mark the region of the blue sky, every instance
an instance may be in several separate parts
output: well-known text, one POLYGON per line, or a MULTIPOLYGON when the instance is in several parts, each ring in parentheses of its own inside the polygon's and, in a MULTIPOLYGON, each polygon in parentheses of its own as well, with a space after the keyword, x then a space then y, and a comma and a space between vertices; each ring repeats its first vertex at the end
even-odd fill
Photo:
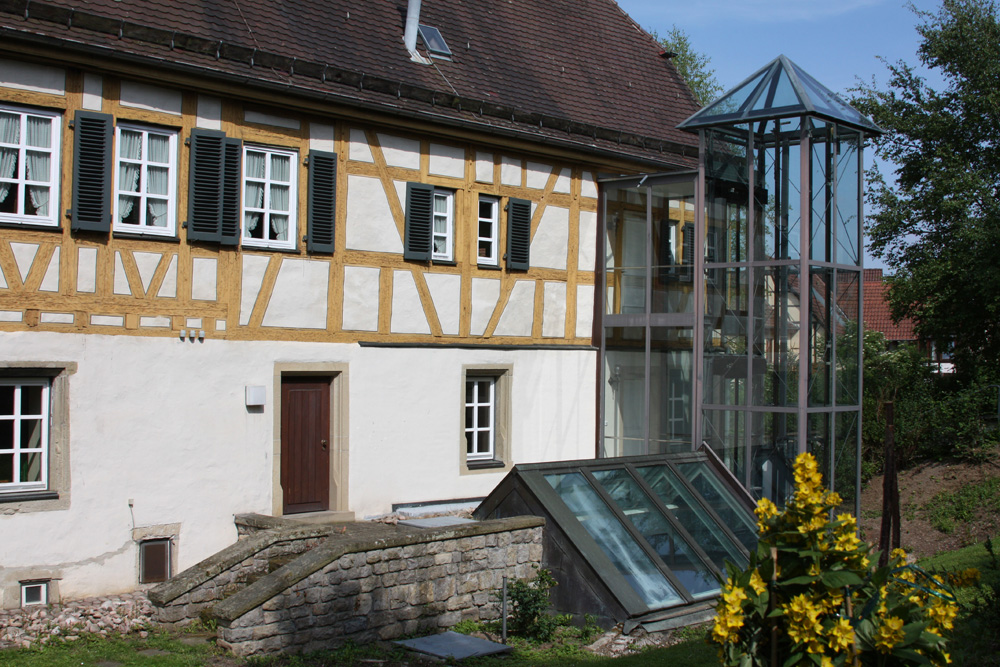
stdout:
MULTIPOLYGON (((618 0, 620 7, 644 28, 664 34, 675 24, 687 33, 695 50, 710 57, 718 81, 728 90, 779 55, 784 54, 832 90, 847 97, 847 89, 855 85, 858 79, 883 83, 887 80, 886 70, 879 57, 892 62, 903 60, 915 64, 919 36, 914 27, 921 21, 902 0, 618 0)), ((919 10, 937 12, 940 3, 935 0, 913 0, 919 10)), ((866 253, 865 267, 879 268, 883 265, 866 253)), ((892 170, 883 165, 883 173, 892 170)))

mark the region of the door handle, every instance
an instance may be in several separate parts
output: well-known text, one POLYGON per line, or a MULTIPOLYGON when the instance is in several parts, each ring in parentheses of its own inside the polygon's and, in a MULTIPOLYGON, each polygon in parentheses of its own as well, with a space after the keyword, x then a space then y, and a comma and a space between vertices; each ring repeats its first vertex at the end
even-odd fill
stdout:
POLYGON ((321 448, 323 451, 327 451, 327 440, 325 439, 321 439, 320 442, 321 448))

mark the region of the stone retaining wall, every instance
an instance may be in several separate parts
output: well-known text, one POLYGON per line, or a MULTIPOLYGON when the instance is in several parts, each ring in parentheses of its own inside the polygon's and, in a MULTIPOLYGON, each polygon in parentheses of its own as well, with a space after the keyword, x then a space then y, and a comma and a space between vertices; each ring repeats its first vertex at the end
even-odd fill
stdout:
POLYGON ((502 576, 525 578, 533 576, 533 566, 542 562, 542 518, 518 517, 412 532, 376 540, 328 540, 289 563, 213 606, 209 614, 219 622, 218 642, 240 656, 277 651, 312 651, 329 647, 349 638, 359 641, 395 638, 406 634, 435 632, 466 619, 479 621, 498 617, 498 608, 490 595, 501 587, 502 576))
POLYGON ((123 635, 136 630, 145 636, 146 629, 150 624, 153 611, 153 606, 142 591, 128 594, 81 599, 60 604, 31 606, 22 609, 0 610, 0 650, 11 648, 24 648, 46 643, 55 638, 64 641, 75 641, 88 634, 98 636, 123 635))
POLYGON ((207 607, 239 591, 284 563, 318 545, 334 528, 330 526, 287 527, 256 530, 241 536, 240 540, 148 592, 149 598, 156 606, 155 620, 160 623, 184 625, 198 619, 207 607))

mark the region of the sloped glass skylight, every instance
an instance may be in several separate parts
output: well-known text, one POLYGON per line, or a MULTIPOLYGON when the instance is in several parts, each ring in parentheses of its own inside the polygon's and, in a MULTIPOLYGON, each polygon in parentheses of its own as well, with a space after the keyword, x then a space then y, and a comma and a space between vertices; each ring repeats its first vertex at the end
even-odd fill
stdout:
MULTIPOLYGON (((684 607, 719 595, 726 561, 745 567, 750 551, 756 548, 755 523, 751 513, 753 502, 718 462, 714 466, 709 452, 692 452, 677 454, 518 465, 476 511, 477 518, 510 516, 521 512, 542 515, 549 523, 547 540, 558 534, 563 542, 548 550, 584 560, 630 617, 646 617, 661 610, 684 607)), ((554 557, 563 559, 562 572, 580 571, 578 565, 566 566, 565 556, 554 557)))
POLYGON ((438 28, 431 26, 419 24, 418 29, 419 34, 430 56, 441 58, 450 59, 452 55, 451 51, 438 28))
POLYGON ((834 93, 820 83, 785 56, 781 55, 733 89, 680 124, 678 128, 692 131, 705 127, 737 124, 764 118, 776 118, 811 114, 870 133, 881 134, 881 130, 871 121, 834 93))

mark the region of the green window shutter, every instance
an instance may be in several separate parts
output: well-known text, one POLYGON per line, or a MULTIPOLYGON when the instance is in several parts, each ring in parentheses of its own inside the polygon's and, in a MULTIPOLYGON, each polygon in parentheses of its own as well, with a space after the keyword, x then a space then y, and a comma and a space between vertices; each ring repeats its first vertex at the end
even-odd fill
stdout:
POLYGON ((507 212, 508 216, 507 225, 507 244, 506 265, 508 269, 526 271, 529 267, 531 220, 531 204, 529 200, 511 198, 508 203, 507 212))
POLYGON ((240 239, 241 221, 240 205, 241 183, 242 141, 234 138, 225 138, 223 145, 223 183, 221 241, 223 245, 237 245, 240 239))
POLYGON ((433 186, 412 182, 407 184, 405 223, 404 259, 419 261, 429 261, 431 257, 433 213, 433 186))
POLYGON ((221 243, 224 204, 225 148, 225 134, 221 131, 193 129, 190 140, 189 211, 187 234, 188 240, 221 243))
POLYGON ((113 119, 111 115, 77 110, 74 117, 73 192, 72 200, 71 230, 109 232, 111 224, 111 198, 112 125, 113 119))
POLYGON ((336 208, 336 154, 323 151, 309 151, 309 178, 307 244, 307 250, 311 252, 334 253, 336 208))

